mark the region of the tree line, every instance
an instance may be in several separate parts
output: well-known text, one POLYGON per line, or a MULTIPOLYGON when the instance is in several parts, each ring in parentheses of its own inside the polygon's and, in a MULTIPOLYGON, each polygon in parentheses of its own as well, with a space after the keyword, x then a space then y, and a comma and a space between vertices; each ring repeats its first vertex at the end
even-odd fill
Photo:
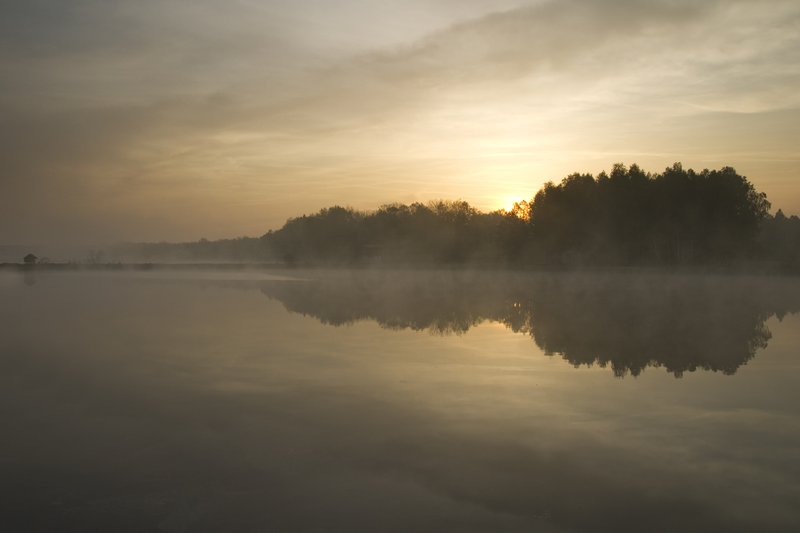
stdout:
POLYGON ((757 191, 750 181, 730 167, 696 172, 677 163, 659 173, 644 172, 638 165, 615 164, 611 170, 597 175, 574 173, 557 183, 547 182, 532 199, 515 204, 512 209, 482 212, 463 200, 385 205, 371 212, 339 206, 328 207, 318 212, 289 219, 280 229, 271 230, 261 237, 185 243, 141 243, 117 248, 110 256, 126 255, 152 260, 201 261, 249 261, 282 263, 293 266, 338 265, 436 266, 463 265, 521 268, 747 265, 795 271, 800 269, 800 218, 779 211, 773 216, 765 194, 757 191))
POLYGON ((324 209, 315 214, 290 219, 280 230, 267 232, 261 239, 278 259, 289 264, 421 264, 454 265, 460 264, 562 267, 587 265, 600 266, 705 265, 758 261, 797 266, 800 258, 800 218, 786 216, 780 211, 772 217, 768 198, 731 167, 696 172, 677 163, 660 173, 645 172, 637 165, 615 164, 609 173, 569 175, 559 183, 548 182, 530 201, 522 202, 507 211, 481 212, 464 201, 438 201, 425 204, 389 204, 369 213, 339 206, 324 209))

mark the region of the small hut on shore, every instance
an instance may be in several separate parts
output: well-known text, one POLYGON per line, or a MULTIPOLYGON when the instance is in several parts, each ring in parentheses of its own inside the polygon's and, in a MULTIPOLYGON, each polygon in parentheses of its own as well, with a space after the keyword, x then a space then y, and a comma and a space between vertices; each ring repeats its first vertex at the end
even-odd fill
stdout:
POLYGON ((39 258, 35 255, 32 253, 28 253, 23 259, 24 263, 28 265, 36 264, 39 258))

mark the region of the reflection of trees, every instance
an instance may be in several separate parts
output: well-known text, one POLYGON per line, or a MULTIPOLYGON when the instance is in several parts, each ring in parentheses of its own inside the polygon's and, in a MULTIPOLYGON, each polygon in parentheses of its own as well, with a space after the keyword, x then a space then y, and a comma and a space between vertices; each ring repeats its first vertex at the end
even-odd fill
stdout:
POLYGON ((612 285, 579 289, 551 287, 541 291, 528 301, 530 333, 539 347, 549 354, 560 353, 574 365, 598 363, 602 366, 610 365, 616 375, 632 374, 637 375, 647 366, 662 366, 676 375, 701 368, 731 374, 755 355, 756 350, 765 347, 771 335, 764 322, 772 313, 751 294, 730 288, 700 284, 691 284, 687 286, 651 285, 640 287, 621 287, 612 285))
POLYGON ((317 318, 324 323, 338 326, 370 318, 386 328, 424 330, 440 334, 461 334, 485 320, 500 321, 516 332, 528 334, 547 355, 559 354, 575 366, 597 364, 611 367, 616 375, 637 375, 648 366, 661 366, 677 376, 686 371, 702 369, 732 374, 766 345, 771 335, 764 322, 771 316, 800 311, 800 286, 791 280, 646 276, 639 277, 558 275, 529 277, 513 276, 500 279, 485 275, 410 274, 397 276, 368 274, 320 279, 306 282, 276 282, 263 285, 263 293, 282 302, 288 310, 317 318))
POLYGON ((439 334, 462 334, 502 308, 490 297, 483 304, 475 288, 465 285, 461 288, 456 282, 424 276, 415 277, 396 281, 386 279, 358 280, 354 278, 341 278, 334 280, 272 283, 261 288, 265 294, 282 302, 288 310, 317 318, 323 323, 338 326, 350 324, 360 320, 371 319, 386 329, 402 329, 425 330, 439 334))

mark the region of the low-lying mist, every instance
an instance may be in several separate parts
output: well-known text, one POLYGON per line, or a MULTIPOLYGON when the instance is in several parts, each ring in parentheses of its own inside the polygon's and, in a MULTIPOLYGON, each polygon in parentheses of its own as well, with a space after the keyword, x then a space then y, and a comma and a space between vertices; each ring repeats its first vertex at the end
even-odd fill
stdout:
POLYGON ((533 274, 462 271, 302 271, 307 280, 265 282, 259 285, 264 294, 283 303, 289 311, 314 317, 326 324, 341 326, 372 319, 384 328, 422 330, 441 335, 462 334, 485 321, 498 322, 517 333, 528 335, 547 355, 559 355, 575 366, 596 364, 610 367, 617 376, 638 375, 648 366, 662 367, 676 376, 700 369, 732 374, 766 346, 771 337, 766 321, 800 311, 800 284, 791 279, 703 275, 548 273, 533 274))

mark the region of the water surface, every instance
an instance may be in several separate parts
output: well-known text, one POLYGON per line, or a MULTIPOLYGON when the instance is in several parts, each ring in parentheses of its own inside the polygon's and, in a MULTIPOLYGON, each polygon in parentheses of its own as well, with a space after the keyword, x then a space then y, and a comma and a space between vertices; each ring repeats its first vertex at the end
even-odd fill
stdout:
POLYGON ((4 424, 0 450, 1 523, 15 531, 653 531, 797 531, 800 525, 800 314, 800 283, 789 279, 640 275, 514 275, 426 272, 152 273, 0 273, 0 407, 4 424))

